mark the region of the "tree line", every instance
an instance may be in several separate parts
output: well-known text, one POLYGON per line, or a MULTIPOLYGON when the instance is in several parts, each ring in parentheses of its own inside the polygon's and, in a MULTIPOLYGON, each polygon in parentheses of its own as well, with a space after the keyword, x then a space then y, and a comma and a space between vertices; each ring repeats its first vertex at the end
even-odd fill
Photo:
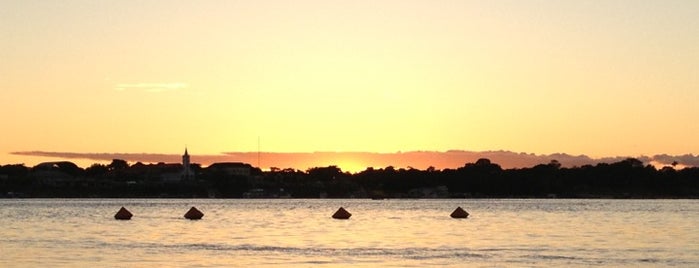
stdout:
POLYGON ((344 172, 337 166, 317 167, 306 170, 272 168, 267 172, 243 163, 249 172, 245 175, 228 173, 220 169, 204 168, 195 164, 191 168, 195 175, 193 179, 178 179, 177 175, 183 168, 181 164, 129 164, 123 160, 114 160, 109 165, 96 164, 84 169, 70 162, 54 162, 49 165, 27 167, 21 164, 0 166, 0 197, 163 197, 272 198, 279 197, 304 198, 523 198, 699 198, 699 168, 689 167, 677 170, 674 166, 667 166, 659 169, 633 158, 617 162, 566 168, 557 161, 526 168, 505 169, 487 159, 481 159, 458 168, 438 170, 432 167, 423 170, 411 168, 369 168, 357 173, 344 172))

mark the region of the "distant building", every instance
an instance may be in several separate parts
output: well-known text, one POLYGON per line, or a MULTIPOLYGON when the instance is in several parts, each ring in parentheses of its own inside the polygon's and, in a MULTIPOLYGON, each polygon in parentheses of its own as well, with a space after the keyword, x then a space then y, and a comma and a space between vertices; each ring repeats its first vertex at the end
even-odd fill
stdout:
POLYGON ((31 176, 35 178, 39 184, 51 186, 69 186, 75 184, 77 175, 79 174, 80 168, 72 162, 62 161, 57 162, 47 162, 41 163, 31 169, 31 176))
POLYGON ((187 180, 194 179, 194 175, 191 169, 190 160, 190 156, 189 156, 187 148, 185 148, 185 151, 183 156, 182 157, 182 161, 183 169, 182 174, 181 176, 182 180, 187 180))
POLYGON ((192 169, 192 167, 189 153, 186 147, 184 153, 182 156, 182 163, 158 163, 156 166, 148 167, 151 171, 156 173, 160 177, 162 182, 169 183, 176 183, 195 179, 195 173, 192 169))

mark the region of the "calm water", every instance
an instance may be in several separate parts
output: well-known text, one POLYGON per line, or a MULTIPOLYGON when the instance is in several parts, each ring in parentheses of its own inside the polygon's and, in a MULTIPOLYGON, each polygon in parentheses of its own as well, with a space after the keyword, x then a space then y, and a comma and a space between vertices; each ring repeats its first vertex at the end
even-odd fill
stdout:
POLYGON ((367 267, 424 267, 428 266, 475 267, 589 267, 699 267, 699 200, 394 200, 228 200, 96 199, 86 200, 62 199, 24 200, 0 200, 0 267, 221 267, 225 266, 326 267, 362 266, 367 267), (192 221, 181 218, 191 205, 206 213, 202 220, 192 221), (122 206, 126 207, 135 215, 131 221, 115 221, 112 216, 122 206), (329 217, 341 205, 354 214, 350 220, 334 220, 329 217), (471 213, 469 219, 451 219, 448 214, 459 205, 471 213))

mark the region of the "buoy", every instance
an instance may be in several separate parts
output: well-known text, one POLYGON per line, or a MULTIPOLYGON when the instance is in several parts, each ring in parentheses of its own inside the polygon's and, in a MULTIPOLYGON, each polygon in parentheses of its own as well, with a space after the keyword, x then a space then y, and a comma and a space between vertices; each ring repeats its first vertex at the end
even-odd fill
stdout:
POLYGON ((460 207, 457 207, 451 214, 450 216, 453 218, 467 218, 469 215, 469 213, 465 211, 465 210, 460 207))
POLYGON ((192 206, 188 212, 184 214, 184 216, 186 219, 195 220, 201 219, 204 215, 203 213, 196 208, 192 206))
POLYGON ((332 218, 337 219, 348 219, 350 218, 352 214, 350 213, 342 207, 340 207, 332 216, 332 218))
POLYGON ((121 207, 118 212, 114 215, 114 218, 118 220, 129 220, 132 218, 133 214, 123 207, 121 207))

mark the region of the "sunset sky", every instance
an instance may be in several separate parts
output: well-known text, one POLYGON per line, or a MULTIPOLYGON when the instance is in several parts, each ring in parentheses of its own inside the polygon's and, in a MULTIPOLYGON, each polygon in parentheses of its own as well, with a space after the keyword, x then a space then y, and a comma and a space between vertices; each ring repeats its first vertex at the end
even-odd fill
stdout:
POLYGON ((12 154, 27 151, 94 153, 135 153, 180 154, 186 145, 193 154, 214 155, 226 152, 255 152, 259 149, 266 152, 361 152, 388 153, 400 151, 501 150, 539 154, 565 153, 598 157, 699 153, 699 1, 612 0, 604 1, 332 1, 128 1, 66 1, 0 0, 0 164, 41 162, 52 158, 12 154))

